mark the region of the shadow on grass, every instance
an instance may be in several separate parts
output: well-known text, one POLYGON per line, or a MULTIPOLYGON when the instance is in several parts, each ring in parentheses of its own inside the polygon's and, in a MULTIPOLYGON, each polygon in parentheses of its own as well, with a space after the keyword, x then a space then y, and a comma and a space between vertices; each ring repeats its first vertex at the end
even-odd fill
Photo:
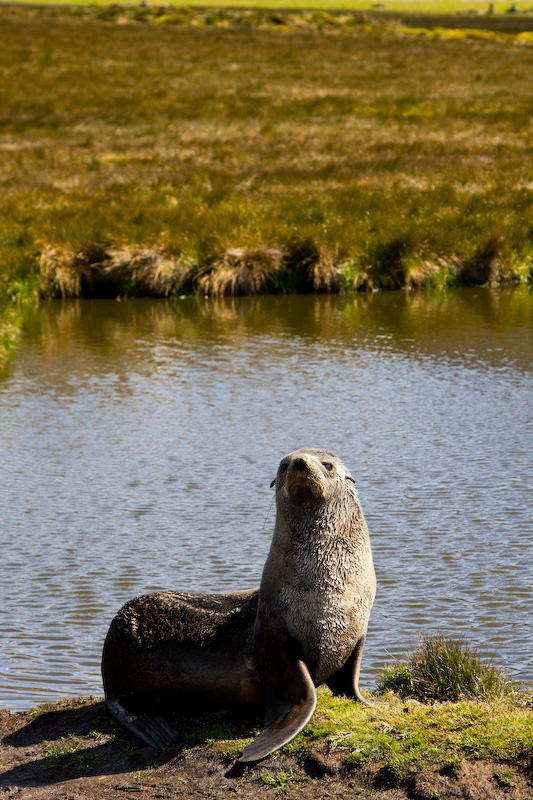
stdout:
MULTIPOLYGON (((239 739, 254 736, 257 730, 258 718, 244 718, 235 713, 226 711, 212 711, 178 718, 181 740, 162 752, 147 746, 113 722, 103 701, 79 704, 74 707, 58 707, 33 715, 29 712, 21 717, 30 721, 2 738, 4 771, 0 778, 0 787, 28 787, 45 786, 77 778, 125 773, 137 773, 167 764, 193 746, 228 739, 239 739)), ((228 755, 228 767, 234 754, 228 755)))

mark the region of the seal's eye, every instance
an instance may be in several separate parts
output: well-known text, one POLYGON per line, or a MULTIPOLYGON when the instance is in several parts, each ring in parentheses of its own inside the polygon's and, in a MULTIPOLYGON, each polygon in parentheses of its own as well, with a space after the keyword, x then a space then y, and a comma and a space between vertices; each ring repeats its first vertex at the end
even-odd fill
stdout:
POLYGON ((288 462, 281 462, 280 465, 279 469, 281 473, 283 473, 287 471, 288 467, 288 462))
POLYGON ((323 465, 327 471, 332 471, 333 469, 333 464, 330 462, 323 462, 323 465))

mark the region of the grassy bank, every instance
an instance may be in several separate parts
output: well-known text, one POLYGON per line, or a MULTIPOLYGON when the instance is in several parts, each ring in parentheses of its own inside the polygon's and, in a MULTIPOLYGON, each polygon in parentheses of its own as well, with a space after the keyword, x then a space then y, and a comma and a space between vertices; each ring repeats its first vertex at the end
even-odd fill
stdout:
POLYGON ((0 65, 2 80, 0 111, 0 297, 20 300, 36 296, 253 292, 258 291, 329 291, 526 280, 531 276, 533 241, 531 217, 533 157, 531 146, 533 34, 519 27, 509 33, 485 16, 484 28, 422 27, 353 12, 116 6, 52 7, 2 5, 0 9, 0 65))
POLYGON ((405 662, 391 665, 384 671, 371 707, 333 696, 325 687, 319 689, 318 706, 309 724, 294 740, 259 764, 246 766, 233 763, 242 750, 258 733, 259 721, 230 710, 177 715, 172 724, 180 730, 180 742, 162 752, 151 749, 111 721, 102 701, 66 701, 14 715, 0 712, 0 732, 4 774, 0 778, 0 787, 40 786, 39 798, 65 797, 93 798, 112 790, 117 798, 135 792, 143 796, 227 796, 228 790, 246 798, 287 794, 301 798, 370 796, 374 797, 415 798, 499 797, 498 792, 512 790, 512 797, 530 798, 533 721, 531 693, 520 691, 493 666, 486 664, 464 643, 437 636, 423 639, 405 662), (397 694, 386 688, 401 675, 410 677, 397 694), (413 699, 423 686, 423 703, 413 699))
POLYGON ((235 757, 258 730, 259 720, 241 720, 229 712, 199 715, 181 721, 184 740, 163 753, 147 748, 111 722, 102 701, 66 701, 14 715, 0 711, 0 730, 3 773, 0 778, 6 797, 16 797, 25 786, 24 797, 52 800, 74 796, 81 800, 106 796, 150 798, 156 796, 221 798, 230 795, 245 798, 293 797, 304 798, 368 797, 399 800, 410 798, 450 800, 458 797, 531 798, 531 751, 533 747, 533 715, 525 700, 465 701, 428 706, 387 696, 368 709, 320 691, 317 710, 307 730, 289 745, 260 764, 243 770, 233 766, 235 757))

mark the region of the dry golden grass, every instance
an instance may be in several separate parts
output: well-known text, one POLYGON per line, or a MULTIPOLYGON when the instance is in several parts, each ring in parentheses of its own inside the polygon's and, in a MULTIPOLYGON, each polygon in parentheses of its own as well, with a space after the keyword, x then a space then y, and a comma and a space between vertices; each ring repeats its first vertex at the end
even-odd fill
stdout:
POLYGON ((114 296, 128 290, 130 294, 157 297, 167 297, 181 285, 187 272, 181 265, 179 259, 169 257, 161 247, 144 248, 128 247, 119 248, 115 247, 105 248, 94 245, 86 250, 76 252, 69 244, 64 246, 45 246, 39 258, 39 270, 41 278, 41 295, 48 299, 56 297, 67 298, 75 298, 91 296, 114 296))
POLYGON ((252 295, 264 292, 282 269, 284 254, 279 248, 269 247, 256 247, 252 248, 229 249, 220 257, 215 258, 212 263, 199 273, 195 282, 198 293, 217 297, 228 295, 252 295))

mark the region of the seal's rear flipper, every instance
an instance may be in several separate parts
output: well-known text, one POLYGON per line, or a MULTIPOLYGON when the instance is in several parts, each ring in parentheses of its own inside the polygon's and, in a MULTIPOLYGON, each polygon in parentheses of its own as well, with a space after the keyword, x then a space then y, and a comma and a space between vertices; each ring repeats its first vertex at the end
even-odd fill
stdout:
POLYGON ((356 644, 351 654, 343 666, 333 675, 326 682, 326 683, 334 695, 343 695, 349 698, 363 703, 367 705, 372 705, 372 703, 365 699, 362 695, 359 688, 359 677, 362 654, 366 636, 362 636, 356 644))
POLYGON ((264 728, 255 741, 244 749, 238 761, 242 763, 259 761, 295 737, 307 723, 315 710, 317 699, 316 690, 305 663, 300 659, 288 659, 283 664, 284 681, 276 686, 266 685, 267 702, 264 728))
POLYGON ((128 709, 123 699, 113 699, 106 702, 114 719, 150 746, 157 749, 164 749, 169 746, 179 738, 178 734, 168 724, 161 716, 154 712, 138 707, 132 702, 128 709))

